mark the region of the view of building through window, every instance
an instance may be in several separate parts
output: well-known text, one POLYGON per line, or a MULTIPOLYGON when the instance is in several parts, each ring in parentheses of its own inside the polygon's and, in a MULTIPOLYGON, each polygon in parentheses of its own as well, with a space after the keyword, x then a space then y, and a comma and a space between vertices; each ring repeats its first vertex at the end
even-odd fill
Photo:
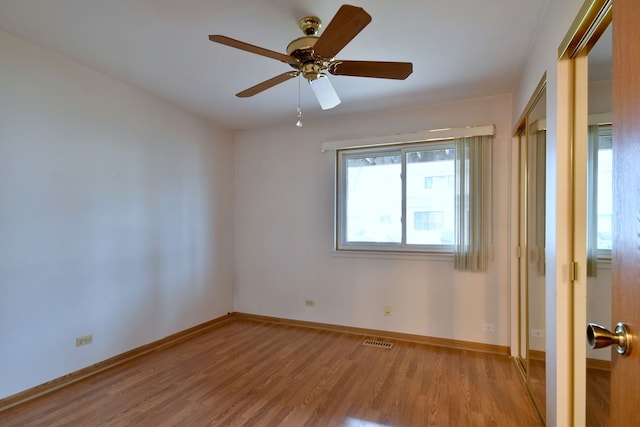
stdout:
POLYGON ((346 242, 402 243, 402 213, 403 205, 402 158, 406 161, 406 194, 405 198, 406 220, 406 245, 453 245, 454 225, 455 190, 454 150, 452 144, 438 144, 431 148, 422 147, 418 150, 400 150, 372 155, 364 153, 360 156, 349 156, 346 161, 346 242))
POLYGON ((455 197, 455 176, 454 153, 453 147, 429 150, 406 152, 407 188, 406 204, 407 216, 407 244, 432 245, 453 244, 455 197))

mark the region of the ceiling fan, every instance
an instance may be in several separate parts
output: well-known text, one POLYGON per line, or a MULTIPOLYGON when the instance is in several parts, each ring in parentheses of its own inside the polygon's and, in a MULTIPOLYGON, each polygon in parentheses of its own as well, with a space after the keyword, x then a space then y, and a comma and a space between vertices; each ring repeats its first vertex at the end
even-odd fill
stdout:
POLYGON ((287 55, 240 41, 221 35, 209 35, 210 40, 224 45, 278 60, 291 66, 295 70, 283 73, 236 94, 239 97, 250 97, 283 82, 300 75, 307 79, 322 109, 330 109, 339 104, 340 100, 326 74, 404 80, 412 73, 412 63, 405 62, 358 61, 333 59, 355 36, 371 22, 372 18, 363 8, 343 4, 321 35, 317 35, 322 23, 318 17, 307 16, 300 19, 298 25, 305 35, 292 41, 287 48, 287 55))

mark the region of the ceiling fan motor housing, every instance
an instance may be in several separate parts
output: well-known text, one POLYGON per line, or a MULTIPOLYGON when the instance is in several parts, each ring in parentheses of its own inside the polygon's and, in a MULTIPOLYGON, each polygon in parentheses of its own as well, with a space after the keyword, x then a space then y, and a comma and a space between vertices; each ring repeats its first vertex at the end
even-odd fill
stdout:
POLYGON ((287 47, 287 54, 297 59, 298 63, 291 64, 291 66, 301 72, 306 79, 311 80, 315 80, 321 72, 327 68, 329 61, 323 59, 316 56, 314 50, 315 43, 317 42, 318 38, 317 36, 303 36, 291 42, 287 47))
POLYGON ((287 47, 287 54, 291 56, 295 57, 300 60, 313 56, 313 48, 318 40, 318 36, 303 36, 292 41, 287 47))

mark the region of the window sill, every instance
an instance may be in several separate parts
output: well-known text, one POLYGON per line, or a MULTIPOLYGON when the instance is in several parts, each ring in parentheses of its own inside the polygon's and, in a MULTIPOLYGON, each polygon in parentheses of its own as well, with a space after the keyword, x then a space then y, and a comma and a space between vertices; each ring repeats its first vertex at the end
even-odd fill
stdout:
POLYGON ((331 252, 333 256, 340 258, 382 259, 397 260, 431 261, 446 262, 453 262, 453 253, 449 252, 435 253, 437 252, 416 252, 384 251, 362 250, 346 250, 342 249, 338 250, 334 249, 331 252))

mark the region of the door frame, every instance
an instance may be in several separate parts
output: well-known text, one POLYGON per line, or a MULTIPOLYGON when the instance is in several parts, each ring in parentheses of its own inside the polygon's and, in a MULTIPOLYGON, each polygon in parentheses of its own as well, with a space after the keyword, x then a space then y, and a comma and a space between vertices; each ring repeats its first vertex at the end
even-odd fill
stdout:
MULTIPOLYGON (((564 87, 564 96, 567 102, 563 109, 559 106, 558 115, 563 115, 567 126, 564 130, 567 140, 565 165, 569 168, 567 201, 568 237, 567 258, 570 262, 565 268, 569 286, 567 290, 570 303, 569 311, 568 352, 566 360, 569 376, 570 415, 569 425, 582 426, 586 425, 586 357, 585 330, 587 322, 587 186, 576 184, 587 182, 588 134, 588 68, 587 55, 612 21, 612 0, 586 0, 560 46, 558 52, 559 63, 558 67, 559 87, 564 87)), ((559 134, 562 121, 559 116, 559 134)))
MULTIPOLYGON (((529 213, 529 193, 530 189, 529 176, 529 155, 530 137, 529 128, 531 124, 530 117, 534 109, 539 106, 542 98, 547 96, 547 74, 545 71, 531 96, 512 133, 512 162, 517 175, 510 181, 518 187, 511 190, 517 201, 516 217, 514 221, 516 225, 515 231, 516 239, 515 243, 517 264, 515 268, 517 275, 515 282, 517 283, 516 301, 517 309, 513 311, 518 314, 516 337, 517 348, 513 354, 516 360, 531 399, 540 418, 544 423, 546 416, 546 401, 539 399, 531 383, 530 356, 530 327, 529 270, 529 250, 528 233, 530 220, 529 213)), ((546 112, 546 100, 544 108, 546 112)), ((547 307, 542 307, 544 311, 547 307)))

